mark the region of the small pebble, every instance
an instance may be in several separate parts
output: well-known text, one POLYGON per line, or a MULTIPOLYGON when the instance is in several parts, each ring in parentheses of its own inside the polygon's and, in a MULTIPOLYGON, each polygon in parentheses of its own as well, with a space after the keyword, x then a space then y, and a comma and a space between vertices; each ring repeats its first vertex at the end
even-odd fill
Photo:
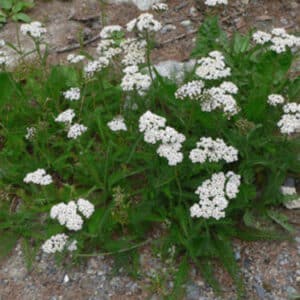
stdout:
POLYGON ((65 283, 65 284, 69 282, 70 280, 69 276, 66 274, 65 275, 63 279, 63 283, 65 283))
POLYGON ((181 25, 185 27, 190 27, 192 24, 193 23, 189 20, 185 20, 179 23, 181 24, 181 25))

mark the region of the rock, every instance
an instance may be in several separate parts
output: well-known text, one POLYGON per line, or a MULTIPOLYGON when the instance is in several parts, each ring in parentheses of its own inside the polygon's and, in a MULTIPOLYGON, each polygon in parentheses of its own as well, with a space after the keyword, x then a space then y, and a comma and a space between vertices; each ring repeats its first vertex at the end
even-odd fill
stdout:
POLYGON ((155 0, 108 0, 108 3, 113 3, 117 4, 122 3, 126 3, 133 4, 137 6, 139 10, 143 10, 142 11, 150 9, 154 3, 157 3, 161 1, 155 0))
POLYGON ((160 75, 164 77, 166 77, 170 79, 175 79, 178 83, 182 82, 184 78, 185 72, 189 72, 193 69, 195 64, 195 60, 191 60, 187 62, 180 62, 173 60, 166 60, 168 61, 163 61, 154 66, 155 67, 160 75))
POLYGON ((292 286, 288 286, 286 289, 289 296, 293 296, 293 295, 297 294, 297 290, 293 287, 292 286))
POLYGON ((164 28, 161 29, 161 33, 164 34, 169 32, 173 30, 176 30, 176 26, 171 24, 168 24, 162 27, 164 28))
POLYGON ((198 285, 197 285, 193 283, 188 283, 186 287, 186 299, 189 300, 199 300, 199 299, 201 295, 201 290, 198 285))
POLYGON ((264 289, 261 285, 257 284, 254 285, 254 286, 257 294, 260 300, 261 299, 266 299, 266 294, 264 289))
POLYGON ((194 17, 198 16, 198 14, 197 9, 193 6, 192 6, 189 11, 189 14, 194 17))
POLYGON ((193 25, 192 24, 191 20, 185 20, 179 23, 181 24, 181 25, 185 27, 189 27, 193 25))
POLYGON ((70 279, 68 275, 69 274, 65 274, 63 280, 64 285, 65 284, 69 282, 70 280, 70 279))

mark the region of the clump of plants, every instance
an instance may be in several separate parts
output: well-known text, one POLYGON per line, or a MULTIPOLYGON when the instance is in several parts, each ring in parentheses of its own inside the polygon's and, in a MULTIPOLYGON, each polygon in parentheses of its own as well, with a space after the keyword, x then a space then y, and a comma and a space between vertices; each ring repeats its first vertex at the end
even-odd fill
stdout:
POLYGON ((41 248, 44 252, 59 255, 70 255, 75 259, 101 253, 119 254, 136 257, 139 246, 152 242, 167 258, 169 249, 173 249, 172 255, 178 262, 178 285, 188 270, 188 262, 193 262, 217 292, 221 290, 214 276, 213 262, 218 260, 234 279, 239 297, 243 294, 243 287, 231 242, 235 238, 248 240, 285 238, 287 235, 274 225, 279 223, 285 230, 293 231, 285 217, 276 210, 282 204, 295 198, 295 194, 283 195, 280 190, 287 176, 298 175, 300 170, 298 131, 300 127, 300 77, 291 78, 289 74, 300 39, 281 29, 275 29, 270 33, 258 32, 241 35, 237 32, 230 40, 219 26, 216 17, 207 18, 199 30, 196 46, 192 53, 195 63, 194 69, 186 74, 183 83, 161 76, 151 62, 151 52, 156 33, 162 25, 148 12, 128 23, 126 28, 116 25, 103 27, 96 55, 93 59, 81 54, 70 54, 66 65, 47 65, 47 53, 43 52, 45 29, 38 21, 21 27, 21 32, 30 36, 35 44, 40 64, 21 77, 13 72, 3 71, 0 75, 1 98, 0 109, 2 117, 0 129, 0 178, 1 198, 0 221, 1 239, 22 239, 32 248, 41 248), (162 227, 160 238, 151 239, 151 231, 162 227))
POLYGON ((19 22, 23 22, 27 23, 31 21, 30 17, 25 13, 23 12, 33 7, 35 2, 31 1, 11 0, 1 0, 0 5, 0 27, 2 27, 10 18, 14 21, 19 22))

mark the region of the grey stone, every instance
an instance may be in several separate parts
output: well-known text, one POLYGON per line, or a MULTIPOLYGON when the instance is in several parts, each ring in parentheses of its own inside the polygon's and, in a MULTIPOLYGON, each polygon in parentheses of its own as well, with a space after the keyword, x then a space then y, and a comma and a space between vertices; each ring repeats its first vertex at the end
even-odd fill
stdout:
POLYGON ((185 27, 189 27, 193 25, 192 24, 191 20, 185 20, 179 23, 181 24, 181 25, 185 27))
POLYGON ((176 26, 171 24, 168 24, 162 27, 164 28, 161 29, 161 33, 164 34, 169 32, 173 30, 176 30, 176 26))
POLYGON ((186 299, 189 300, 198 300, 200 298, 201 294, 201 290, 198 285, 197 285, 194 283, 188 283, 186 287, 186 299))
POLYGON ((260 299, 265 299, 266 295, 264 288, 260 285, 256 284, 254 286, 257 294, 260 299))
POLYGON ((155 0, 108 0, 108 3, 117 3, 115 4, 123 3, 127 3, 136 5, 138 8, 139 9, 143 11, 146 10, 150 9, 154 3, 157 3, 161 1, 155 0))
POLYGON ((191 72, 194 67, 196 62, 195 60, 191 60, 186 62, 180 62, 173 60, 166 60, 168 61, 163 61, 154 66, 155 67, 160 75, 164 77, 166 77, 170 79, 175 79, 178 83, 182 82, 184 78, 185 72, 191 72))

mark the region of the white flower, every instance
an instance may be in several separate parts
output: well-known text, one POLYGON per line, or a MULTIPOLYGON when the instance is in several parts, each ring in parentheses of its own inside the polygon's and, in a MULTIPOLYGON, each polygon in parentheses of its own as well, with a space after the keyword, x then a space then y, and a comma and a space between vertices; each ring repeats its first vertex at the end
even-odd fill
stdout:
POLYGON ((94 205, 92 203, 85 199, 81 198, 79 198, 77 202, 77 206, 80 213, 81 212, 84 217, 88 219, 89 218, 90 218, 93 213, 94 213, 95 209, 94 205))
POLYGON ((81 55, 70 54, 67 56, 67 60, 70 64, 71 63, 75 64, 80 62, 84 60, 85 58, 85 56, 81 55))
POLYGON ((293 102, 295 103, 289 103, 283 106, 283 109, 284 113, 281 118, 277 124, 278 128, 279 127, 282 134, 287 134, 289 135, 296 132, 300 129, 300 104, 293 102))
POLYGON ((57 122, 68 123, 72 123, 73 118, 75 117, 75 113, 73 109, 67 109, 67 110, 59 114, 55 120, 57 122))
POLYGON ((242 178, 238 175, 230 171, 225 174, 222 172, 216 173, 212 175, 211 179, 205 180, 197 189, 195 193, 199 196, 199 202, 193 205, 190 209, 190 213, 191 217, 204 218, 213 218, 218 220, 225 217, 225 213, 224 211, 228 205, 228 200, 225 198, 231 199, 235 198, 239 191, 239 187, 241 183, 240 179, 242 178))
POLYGON ((174 166, 183 161, 183 154, 179 151, 177 151, 177 148, 181 147, 181 144, 162 144, 158 147, 157 152, 158 155, 167 159, 170 166, 174 166))
POLYGON ((46 241, 44 243, 41 248, 42 248, 43 252, 50 254, 52 253, 61 252, 63 251, 67 242, 68 238, 69 237, 65 234, 58 234, 53 236, 46 241))
POLYGON ((68 138, 75 139, 80 136, 86 131, 87 131, 87 127, 81 124, 76 123, 70 127, 67 135, 68 138))
POLYGON ((36 133, 36 128, 34 127, 28 127, 26 128, 27 132, 25 136, 25 139, 30 140, 32 140, 34 137, 36 133))
POLYGON ((85 218, 90 218, 94 211, 94 205, 87 200, 81 198, 77 200, 77 204, 75 201, 71 201, 67 204, 63 203, 58 204, 53 206, 50 211, 50 215, 51 219, 57 219, 60 225, 66 226, 70 230, 77 231, 81 229, 83 225, 83 221, 82 217, 78 214, 78 210, 85 218))
POLYGON ((122 48, 119 47, 116 42, 112 39, 104 39, 99 42, 97 48, 97 54, 108 59, 111 59, 118 55, 122 53, 122 48))
POLYGON ((214 80, 230 76, 231 74, 231 69, 225 65, 224 58, 224 57, 221 52, 217 51, 214 51, 210 52, 208 57, 201 58, 198 62, 199 66, 197 67, 195 72, 198 77, 209 80, 214 80))
POLYGON ((116 117, 111 121, 107 123, 107 126, 113 131, 119 131, 124 130, 122 131, 127 131, 127 127, 124 121, 124 118, 122 116, 118 116, 116 117))
POLYGON ((9 61, 9 57, 5 51, 0 50, 0 65, 7 65, 9 61))
POLYGON ((279 104, 283 104, 285 100, 283 96, 278 94, 272 94, 268 96, 268 100, 267 102, 272 106, 277 106, 279 104))
POLYGON ((43 169, 37 169, 37 170, 31 173, 28 173, 23 180, 26 183, 33 183, 41 185, 48 185, 52 183, 53 181, 51 176, 46 174, 46 171, 43 169))
POLYGON ((110 26, 106 26, 101 30, 100 35, 101 38, 106 39, 112 38, 112 37, 114 33, 122 31, 122 27, 118 25, 108 25, 110 26))
POLYGON ((183 134, 179 133, 173 128, 169 126, 165 127, 166 119, 151 112, 148 111, 142 115, 139 120, 139 131, 144 133, 144 141, 148 143, 155 144, 160 140, 161 144, 156 151, 158 155, 167 159, 170 166, 174 166, 183 161, 183 155, 180 151, 182 144, 186 139, 186 138, 183 134))
POLYGON ((93 61, 88 62, 88 63, 84 68, 84 72, 87 77, 90 77, 94 75, 94 73, 98 72, 105 68, 109 65, 109 61, 108 58, 107 58, 103 56, 103 57, 96 58, 98 59, 93 61))
POLYGON ((0 48, 4 47, 6 44, 6 43, 2 38, 0 41, 0 48))
POLYGON ((190 82, 180 87, 175 93, 175 97, 182 100, 186 98, 189 98, 193 100, 197 100, 201 98, 203 89, 204 87, 204 82, 201 80, 195 80, 190 82))
POLYGON ((165 127, 166 121, 166 119, 165 118, 155 114, 150 111, 146 111, 139 119, 139 131, 142 132, 148 131, 154 129, 154 130, 158 130, 160 128, 165 127))
POLYGON ((128 23, 127 22, 126 28, 127 26, 127 31, 131 32, 132 31, 136 28, 138 32, 150 31, 148 32, 156 32, 160 30, 162 26, 161 23, 154 19, 153 15, 148 13, 142 13, 138 18, 134 19, 128 23))
POLYGON ((228 0, 205 0, 205 2, 204 3, 209 6, 214 6, 219 5, 221 4, 226 5, 228 4, 228 0))
POLYGON ((124 56, 122 60, 122 63, 127 66, 133 65, 137 65, 142 64, 146 62, 146 46, 147 44, 145 40, 129 39, 127 39, 121 43, 121 48, 122 48, 124 52, 124 56))
POLYGON ((155 3, 154 5, 153 3, 152 9, 159 12, 167 11, 168 9, 168 5, 165 3, 155 3))
POLYGON ((223 110, 224 112, 229 118, 234 115, 238 113, 240 109, 237 104, 235 98, 230 94, 235 94, 239 89, 231 82, 224 82, 218 87, 213 87, 204 91, 204 95, 202 99, 200 104, 203 111, 211 112, 212 111, 219 108, 223 110))
POLYGON ((270 41, 272 37, 271 34, 267 33, 263 31, 258 31, 254 33, 252 37, 254 41, 258 44, 262 45, 270 41))
POLYGON ((204 163, 205 161, 214 162, 219 162, 220 160, 224 160, 228 163, 230 163, 238 160, 238 150, 231 146, 227 146, 223 140, 218 138, 215 140, 209 137, 202 137, 198 143, 197 141, 197 148, 191 150, 189 157, 193 163, 204 163))
POLYGON ((21 33, 24 35, 29 35, 33 37, 33 38, 40 39, 47 31, 43 25, 40 22, 36 21, 35 21, 28 24, 22 24, 20 28, 21 33))
POLYGON ((74 240, 68 245, 67 250, 71 252, 74 251, 78 250, 77 249, 77 240, 74 240))
POLYGON ((73 87, 68 90, 64 92, 63 93, 63 94, 66 100, 67 99, 71 101, 76 101, 80 99, 80 88, 74 87, 73 87))
POLYGON ((65 226, 70 230, 78 231, 78 230, 82 229, 83 224, 83 220, 81 216, 77 213, 77 206, 75 202, 71 200, 68 204, 62 203, 57 204, 52 207, 50 213, 50 217, 53 219, 57 219, 60 224, 65 226))
POLYGON ((138 72, 134 73, 129 73, 125 74, 123 78, 122 77, 121 87, 123 91, 132 91, 136 90, 140 95, 144 95, 151 85, 151 79, 149 75, 140 73, 141 72, 138 72))
POLYGON ((261 31, 257 31, 257 32, 253 34, 253 38, 256 43, 261 45, 266 43, 271 41, 271 45, 269 49, 276 52, 276 53, 280 53, 284 52, 289 48, 300 47, 300 38, 290 34, 288 34, 284 28, 274 28, 271 32, 271 34, 261 31))

